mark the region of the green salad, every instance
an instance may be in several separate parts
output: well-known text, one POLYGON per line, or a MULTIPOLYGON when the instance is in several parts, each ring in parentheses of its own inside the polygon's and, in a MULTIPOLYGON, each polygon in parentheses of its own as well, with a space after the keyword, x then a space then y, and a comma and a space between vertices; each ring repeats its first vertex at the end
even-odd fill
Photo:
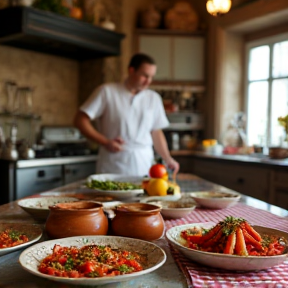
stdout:
POLYGON ((134 183, 127 182, 109 181, 111 180, 103 181, 96 180, 92 180, 86 184, 87 186, 88 187, 93 189, 108 190, 130 190, 141 189, 141 185, 134 184, 134 183))

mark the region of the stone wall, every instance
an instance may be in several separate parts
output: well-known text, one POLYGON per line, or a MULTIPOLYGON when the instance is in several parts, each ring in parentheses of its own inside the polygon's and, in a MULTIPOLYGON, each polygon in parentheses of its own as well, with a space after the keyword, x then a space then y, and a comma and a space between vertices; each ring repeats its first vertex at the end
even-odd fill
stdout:
POLYGON ((15 81, 20 86, 31 86, 36 88, 33 96, 33 112, 42 116, 42 124, 47 125, 71 125, 73 117, 77 109, 78 89, 78 72, 79 62, 64 58, 5 46, 0 46, 0 104, 2 109, 6 101, 6 95, 4 92, 4 81, 9 80, 15 81))

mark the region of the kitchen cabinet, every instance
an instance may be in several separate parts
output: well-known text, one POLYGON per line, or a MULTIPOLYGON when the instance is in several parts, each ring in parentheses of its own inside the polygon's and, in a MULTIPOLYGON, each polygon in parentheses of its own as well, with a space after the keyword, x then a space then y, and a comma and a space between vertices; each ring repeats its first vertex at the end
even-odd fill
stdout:
POLYGON ((85 178, 90 175, 95 174, 96 168, 96 162, 94 161, 90 162, 80 163, 68 164, 64 165, 63 170, 64 168, 64 184, 68 184, 85 178))
POLYGON ((190 154, 186 151, 171 151, 171 155, 180 163, 180 172, 185 173, 192 173, 204 179, 221 185, 234 190, 288 210, 288 162, 283 160, 275 161, 267 159, 263 163, 259 157, 258 162, 253 156, 243 155, 211 155, 201 152, 191 151, 190 154))
POLYGON ((41 191, 46 191, 55 188, 60 186, 58 185, 63 185, 62 172, 62 166, 58 165, 53 166, 48 166, 33 168, 17 169, 15 177, 16 177, 15 188, 15 198, 18 199, 32 195, 40 192, 41 191))
POLYGON ((196 34, 186 33, 168 34, 168 32, 151 33, 146 30, 142 31, 138 31, 138 51, 152 56, 156 60, 157 66, 157 72, 154 78, 157 81, 174 81, 203 82, 205 75, 204 67, 205 49, 205 39, 203 34, 195 33, 196 34))
POLYGON ((273 184, 272 186, 271 184, 271 197, 270 202, 276 205, 278 204, 279 206, 288 210, 288 173, 287 169, 286 171, 280 168, 276 169, 274 169, 271 174, 271 180, 273 184))
POLYGON ((60 186, 65 185, 78 180, 84 179, 90 175, 95 174, 96 168, 97 155, 88 155, 86 156, 56 157, 57 158, 41 158, 37 159, 12 161, 0 159, 0 174, 3 176, 0 187, 0 204, 4 204, 9 202, 41 192, 53 189, 60 186))
POLYGON ((247 195, 252 196, 258 199, 265 201, 269 201, 269 190, 270 170, 269 168, 252 166, 246 164, 240 163, 232 163, 221 161, 219 164, 219 161, 193 159, 193 166, 195 174, 203 178, 234 190, 247 195))
POLYGON ((124 34, 119 33, 95 26, 86 22, 77 20, 70 17, 65 17, 58 14, 37 9, 30 7, 19 7, 10 7, 0 10, 0 44, 55 55, 80 60, 84 60, 110 56, 116 56, 120 55, 121 40, 124 38, 124 34))

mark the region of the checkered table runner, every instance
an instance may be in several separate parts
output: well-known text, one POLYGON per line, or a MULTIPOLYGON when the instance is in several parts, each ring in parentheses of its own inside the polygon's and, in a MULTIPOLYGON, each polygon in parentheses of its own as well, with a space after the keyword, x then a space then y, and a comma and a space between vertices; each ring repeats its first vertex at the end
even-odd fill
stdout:
MULTIPOLYGON (((288 288, 288 260, 282 264, 265 270, 249 272, 236 272, 208 267, 189 260, 170 245, 171 252, 175 260, 187 279, 188 287, 191 288, 231 288, 238 287, 248 288, 252 287, 263 288, 288 288)), ((241 217, 247 220, 250 224, 263 226, 281 230, 288 232, 288 218, 283 218, 262 210, 240 203, 231 208, 216 210, 198 208, 193 211, 185 218, 169 220, 165 220, 166 228, 167 230, 172 227, 180 225, 192 223, 213 222, 217 223, 228 216, 241 217)))

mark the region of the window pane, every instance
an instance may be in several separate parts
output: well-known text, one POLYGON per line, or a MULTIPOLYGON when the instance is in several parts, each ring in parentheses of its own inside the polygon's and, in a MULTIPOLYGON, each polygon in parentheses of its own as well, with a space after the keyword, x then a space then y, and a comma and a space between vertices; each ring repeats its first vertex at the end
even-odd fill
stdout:
POLYGON ((288 76, 288 41, 284 41, 275 44, 273 50, 273 77, 279 77, 288 76))
POLYGON ((255 80, 259 80, 268 79, 269 75, 269 65, 270 57, 269 59, 270 50, 269 45, 264 45, 266 46, 261 46, 254 48, 250 49, 249 62, 248 79, 251 81, 255 80))
POLYGON ((247 135, 248 145, 256 145, 254 144, 262 145, 266 142, 267 126, 267 122, 268 94, 268 81, 260 81, 262 82, 251 83, 248 88, 248 104, 247 121, 248 119, 247 126, 247 135))
POLYGON ((271 118, 271 145, 277 145, 281 144, 281 139, 283 139, 284 133, 284 128, 278 124, 278 120, 277 122, 278 117, 282 116, 282 117, 287 115, 288 113, 288 79, 280 79, 278 80, 274 80, 272 83, 272 95, 271 118))

